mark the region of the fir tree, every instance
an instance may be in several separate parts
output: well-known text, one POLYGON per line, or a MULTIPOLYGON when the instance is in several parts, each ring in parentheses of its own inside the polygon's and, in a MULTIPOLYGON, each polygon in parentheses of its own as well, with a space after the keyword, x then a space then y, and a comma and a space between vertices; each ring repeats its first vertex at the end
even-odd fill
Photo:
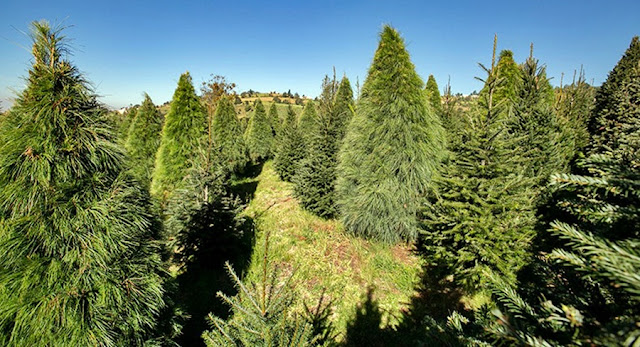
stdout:
POLYGON ((436 114, 440 115, 442 112, 442 100, 438 86, 435 79, 433 75, 429 75, 426 85, 425 90, 425 94, 430 105, 433 109, 436 114))
MULTIPOLYGON (((323 91, 318 102, 322 106, 320 115, 312 115, 311 112, 306 112, 309 119, 308 133, 305 140, 305 155, 300 161, 293 180, 295 194, 303 207, 321 216, 329 217, 335 213, 334 198, 335 171, 339 132, 345 132, 340 127, 340 116, 335 106, 337 89, 335 79, 331 80, 326 76, 323 82, 323 91)), ((305 108, 309 105, 310 101, 305 108)))
POLYGON ((164 305, 161 263, 153 240, 157 234, 148 195, 131 177, 123 165, 126 155, 114 142, 115 138, 107 128, 103 111, 88 83, 73 65, 63 58, 69 51, 59 30, 51 29, 47 22, 35 22, 32 27, 34 61, 30 70, 26 88, 18 97, 8 116, 0 126, 0 299, 0 344, 7 346, 98 346, 141 345, 150 338, 150 334, 164 305))
POLYGON ((609 74, 607 79, 597 91, 595 104, 589 126, 589 130, 593 139, 589 146, 589 152, 600 152, 607 148, 613 149, 619 146, 619 141, 615 134, 618 134, 619 119, 626 117, 617 107, 620 103, 620 98, 625 98, 621 93, 622 86, 629 82, 634 70, 640 63, 640 38, 637 36, 633 38, 629 47, 621 59, 609 74))
POLYGON ((500 77, 493 58, 490 68, 481 67, 488 73, 479 108, 472 113, 467 127, 463 131, 461 140, 452 148, 453 154, 442 176, 437 179, 438 190, 425 210, 423 237, 420 241, 429 265, 454 274, 454 280, 465 289, 472 291, 478 290, 483 283, 485 269, 499 269, 510 283, 514 283, 517 270, 527 263, 529 246, 534 235, 533 182, 524 175, 523 160, 508 131, 509 114, 504 103, 494 106, 494 93, 504 81, 500 77))
POLYGON ((278 138, 277 137, 280 131, 281 126, 281 122, 280 117, 277 110, 277 106, 275 102, 271 104, 268 115, 269 122, 271 127, 274 138, 278 138))
POLYGON ((255 106, 255 111, 249 122, 247 129, 244 135, 250 158, 255 163, 263 161, 267 159, 272 155, 273 133, 262 102, 258 99, 255 106))
POLYGON ((203 144, 207 123, 206 113, 195 92, 190 75, 186 72, 180 76, 177 87, 174 93, 169 111, 166 117, 162 133, 161 143, 157 153, 156 162, 151 189, 153 195, 164 200, 169 198, 176 185, 186 176, 192 162, 194 153, 198 153, 198 147, 203 144))
POLYGON ((236 114, 235 109, 229 98, 223 98, 219 101, 213 121, 213 142, 220 161, 226 168, 230 172, 238 172, 247 164, 248 158, 242 132, 241 126, 236 114))
POLYGON ((424 193, 431 184, 432 177, 437 174, 444 149, 443 129, 437 116, 431 112, 422 93, 423 83, 415 71, 400 35, 392 27, 386 26, 380 36, 380 43, 362 90, 355 116, 351 122, 340 153, 336 187, 338 208, 346 229, 357 235, 376 238, 391 243, 401 239, 412 240, 417 236, 417 211, 424 193))
POLYGON ((305 105, 299 120, 298 123, 298 130, 304 141, 305 145, 309 142, 316 127, 318 122, 318 116, 317 111, 315 105, 313 101, 308 101, 305 105))
POLYGON ((138 109, 130 127, 125 146, 131 159, 132 171, 135 176, 148 187, 154 167, 155 156, 160 143, 160 135, 162 127, 162 122, 160 114, 149 96, 145 93, 145 98, 142 104, 138 109))
MULTIPOLYGON (((624 115, 616 120, 616 127, 610 130, 611 138, 617 139, 619 145, 613 148, 593 146, 594 151, 584 160, 578 160, 574 174, 556 174, 551 177, 551 187, 557 202, 557 219, 543 239, 538 260, 522 280, 519 288, 503 283, 500 274, 493 274, 493 288, 500 310, 498 324, 490 326, 499 340, 542 345, 633 345, 639 343, 640 333, 637 323, 640 319, 640 282, 637 274, 640 269, 639 234, 640 226, 640 193, 640 176, 638 170, 640 157, 640 65, 626 72, 625 78, 611 94, 603 97, 615 96, 617 103, 609 105, 624 115)), ((596 143, 602 139, 593 138, 596 143)))
POLYGON ((514 98, 513 115, 508 125, 512 135, 518 140, 514 143, 526 163, 527 169, 525 174, 534 179, 538 188, 546 185, 551 174, 559 172, 566 172, 569 162, 573 156, 574 147, 570 141, 570 137, 566 135, 574 130, 564 128, 553 106, 554 101, 553 90, 546 76, 545 67, 539 65, 538 61, 531 54, 521 67, 521 79, 518 83, 519 87, 517 94, 514 98))
MULTIPOLYGON (((353 92, 348 78, 344 76, 340 83, 335 97, 334 114, 335 114, 333 123, 335 124, 335 131, 336 141, 341 142, 346 132, 355 110, 355 106, 353 98, 353 92)), ((336 152, 339 148, 339 145, 336 149, 336 152)))
POLYGON ((268 234, 267 236, 261 274, 259 282, 244 284, 230 265, 226 264, 227 269, 238 290, 238 296, 230 297, 220 292, 216 294, 231 307, 233 315, 230 319, 226 321, 209 314, 209 320, 213 329, 204 333, 203 337, 207 346, 263 346, 267 347, 286 346, 311 346, 316 345, 316 339, 312 335, 312 326, 298 315, 290 316, 290 309, 295 301, 291 280, 293 274, 280 281, 278 268, 269 268, 268 260, 268 234))
POLYGON ((297 125, 297 117, 292 107, 289 106, 280 137, 279 142, 274 160, 274 168, 282 180, 287 181, 291 181, 295 174, 298 163, 304 155, 304 143, 297 125))
POLYGON ((138 106, 131 107, 124 113, 120 122, 118 125, 118 133, 117 131, 118 142, 124 145, 126 142, 131 124, 136 115, 137 110, 138 106))
MULTIPOLYGON (((512 107, 516 101, 518 90, 520 89, 521 71, 518 65, 514 60, 512 51, 508 50, 502 50, 500 54, 496 69, 497 69, 497 75, 500 76, 501 82, 496 88, 493 93, 492 101, 494 106, 500 106, 503 104, 507 111, 512 107)), ((486 84, 480 93, 480 102, 486 101, 487 87, 486 84)))
POLYGON ((593 108, 595 95, 595 89, 586 82, 584 71, 581 69, 577 77, 575 73, 571 84, 558 89, 556 100, 556 110, 564 129, 566 129, 565 135, 573 146, 571 152, 574 156, 583 148, 587 146, 590 137, 587 124, 593 108))

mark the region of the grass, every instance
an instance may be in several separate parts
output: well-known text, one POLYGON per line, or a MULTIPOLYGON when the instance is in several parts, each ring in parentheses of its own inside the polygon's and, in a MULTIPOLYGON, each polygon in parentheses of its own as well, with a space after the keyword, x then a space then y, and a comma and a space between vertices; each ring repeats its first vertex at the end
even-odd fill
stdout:
POLYGON ((394 324, 411 297, 418 281, 422 264, 407 245, 392 246, 351 236, 345 233, 339 221, 320 218, 302 209, 292 194, 292 184, 281 181, 273 169, 271 162, 267 162, 259 176, 253 179, 258 182, 253 198, 243 213, 254 220, 256 227, 256 239, 250 265, 245 275, 247 279, 253 280, 258 278, 264 250, 263 246, 267 231, 270 231, 268 258, 271 264, 278 264, 285 275, 295 270, 294 280, 301 307, 303 301, 315 304, 323 294, 333 302, 332 320, 339 334, 343 337, 348 322, 355 314, 356 306, 365 300, 368 288, 374 287, 374 297, 385 314, 383 324, 394 324))

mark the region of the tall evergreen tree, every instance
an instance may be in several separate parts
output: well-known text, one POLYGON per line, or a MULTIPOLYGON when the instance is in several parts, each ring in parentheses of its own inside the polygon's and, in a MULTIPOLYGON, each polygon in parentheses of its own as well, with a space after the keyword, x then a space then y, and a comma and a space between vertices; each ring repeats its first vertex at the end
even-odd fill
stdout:
MULTIPOLYGON (((304 140, 305 144, 308 144, 317 125, 318 121, 318 114, 315 105, 314 101, 308 101, 305 105, 299 120, 298 123, 298 130, 304 140)), ((331 99, 330 102, 334 102, 331 99)))
POLYGON ((539 65, 538 60, 533 57, 532 53, 521 67, 519 88, 514 99, 513 115, 508 126, 512 134, 517 140, 514 144, 522 157, 525 158, 527 170, 525 174, 534 179, 537 186, 541 188, 546 185, 551 174, 567 171, 569 162, 574 154, 572 145, 569 136, 564 136, 574 130, 565 129, 554 108, 554 99, 553 90, 546 75, 546 68, 539 65))
POLYGON ((280 137, 274 161, 274 168, 282 180, 287 181, 291 181, 295 174, 298 163, 302 158, 304 154, 304 142, 297 126, 297 118, 296 114, 291 106, 289 106, 280 137))
MULTIPOLYGON (((355 106, 353 96, 353 91, 351 87, 349 79, 344 75, 339 85, 335 98, 335 103, 333 113, 335 114, 333 123, 335 124, 335 129, 336 139, 340 144, 344 136, 355 111, 355 106)), ((339 145, 336 149, 336 152, 339 148, 339 145)))
POLYGON ((280 131, 281 126, 282 126, 279 114, 278 113, 277 106, 275 102, 273 102, 270 107, 268 115, 269 122, 271 127, 274 138, 278 138, 277 137, 280 131))
POLYGON ((400 34, 389 26, 385 26, 380 36, 380 43, 373 60, 358 103, 355 117, 350 124, 339 157, 337 188, 337 205, 346 229, 355 234, 374 238, 392 243, 402 239, 413 240, 417 235, 417 212, 423 196, 440 167, 440 159, 444 150, 444 132, 439 119, 429 108, 422 93, 423 83, 415 70, 400 34))
POLYGON ((10 112, 0 126, 0 290, 0 344, 6 346, 98 346, 141 345, 147 341, 163 306, 162 269, 154 239, 157 231, 149 206, 148 194, 132 179, 123 165, 126 155, 114 142, 115 137, 106 126, 103 110, 85 79, 71 63, 63 58, 68 52, 64 36, 45 22, 34 22, 32 28, 34 62, 30 70, 26 88, 19 96, 10 112))
MULTIPOLYGON (((323 82, 323 91, 318 101, 321 106, 319 115, 309 119, 310 124, 305 143, 305 155, 299 163, 293 180, 295 193, 303 207, 321 216, 329 217, 335 213, 334 194, 336 159, 340 133, 344 133, 341 122, 341 118, 346 116, 343 112, 339 112, 337 108, 337 83, 326 76, 323 82)), ((345 99, 342 107, 348 106, 345 99)))
POLYGON ((118 133, 117 131, 118 142, 124 145, 127 139, 129 130, 132 122, 135 118, 138 106, 131 107, 124 113, 120 122, 118 125, 118 133))
POLYGON ((591 152, 595 153, 600 152, 606 149, 614 149, 620 145, 619 140, 616 135, 620 134, 618 130, 619 125, 619 120, 626 116, 617 107, 624 97, 620 91, 626 83, 630 81, 635 69, 640 63, 640 38, 637 36, 632 39, 629 47, 621 59, 609 74, 607 79, 597 91, 595 105, 589 125, 589 130, 593 138, 589 146, 591 152))
POLYGON ((248 162, 248 158, 240 122, 237 117, 234 106, 229 98, 223 98, 219 101, 213 121, 213 142, 216 149, 216 153, 219 157, 220 162, 224 165, 229 172, 237 172, 243 168, 248 162))
POLYGON ((518 289, 503 283, 497 274, 493 288, 501 311, 499 323, 490 327, 502 341, 515 341, 540 345, 621 345, 632 346, 640 343, 640 329, 637 324, 640 319, 640 279, 637 274, 640 269, 640 214, 638 208, 640 204, 640 165, 640 65, 626 72, 626 78, 611 95, 599 94, 600 98, 615 96, 618 104, 609 104, 624 116, 616 120, 616 127, 611 129, 611 138, 617 139, 619 145, 614 148, 600 147, 601 151, 592 153, 585 159, 578 162, 575 174, 559 174, 552 176, 551 185, 557 199, 558 219, 552 223, 548 235, 542 239, 547 247, 542 248, 532 276, 524 277, 518 289))
POLYGON ((159 112, 153 103, 150 97, 145 92, 145 98, 142 104, 138 109, 130 127, 125 146, 132 161, 132 169, 135 176, 148 187, 150 183, 152 173, 154 168, 155 156, 160 143, 160 137, 162 126, 162 120, 159 112))
POLYGON ((152 194, 164 200, 170 197, 173 190, 186 175, 193 161, 194 153, 198 153, 198 147, 206 142, 203 138, 205 134, 207 123, 207 117, 193 86, 190 74, 186 72, 180 76, 177 87, 174 93, 169 111, 166 116, 162 132, 161 144, 158 150, 151 188, 152 194))
POLYGON ((436 81, 433 75, 429 75, 426 85, 425 90, 425 94, 430 105, 433 109, 436 114, 440 115, 442 111, 442 100, 440 92, 436 81))
POLYGON ((251 160, 255 163, 263 161, 269 158, 272 154, 273 138, 273 134, 269 119, 268 119, 262 102, 258 99, 255 106, 255 111, 249 122, 247 129, 244 136, 251 160))
POLYGON ((482 67, 488 73, 478 109, 471 114, 469 123, 462 133, 462 138, 452 150, 453 154, 442 176, 437 180, 438 190, 425 210, 423 239, 420 241, 429 265, 454 275, 454 280, 468 290, 475 291, 482 286, 486 269, 499 269, 510 283, 514 283, 517 270, 527 263, 529 247, 534 234, 534 221, 532 180, 527 178, 523 171, 523 160, 508 131, 509 115, 505 103, 493 104, 494 94, 503 82, 495 65, 495 44, 491 68, 482 67))
POLYGON ((595 89, 586 82, 584 71, 581 69, 577 77, 575 73, 571 84, 559 87, 556 99, 556 110, 564 129, 566 130, 565 134, 573 146, 571 151, 574 155, 588 144, 589 140, 588 122, 594 105, 595 89))

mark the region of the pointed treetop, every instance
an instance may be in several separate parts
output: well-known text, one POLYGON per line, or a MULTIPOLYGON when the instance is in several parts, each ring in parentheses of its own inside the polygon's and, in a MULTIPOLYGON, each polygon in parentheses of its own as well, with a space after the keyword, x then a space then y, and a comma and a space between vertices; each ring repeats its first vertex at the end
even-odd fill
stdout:
POLYGON ((442 101, 438 85, 433 75, 429 75, 426 85, 425 90, 426 96, 432 108, 439 114, 442 110, 442 101))

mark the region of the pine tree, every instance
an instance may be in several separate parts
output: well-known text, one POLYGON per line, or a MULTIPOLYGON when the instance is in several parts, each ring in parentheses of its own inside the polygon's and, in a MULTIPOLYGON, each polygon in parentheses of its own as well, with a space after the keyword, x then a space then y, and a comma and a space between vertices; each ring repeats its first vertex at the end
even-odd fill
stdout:
POLYGON ((132 171, 136 178, 138 179, 148 187, 150 183, 152 173, 154 168, 155 156, 160 143, 160 137, 162 126, 162 122, 160 114, 149 96, 145 93, 145 98, 142 104, 136 112, 136 115, 131 124, 125 145, 125 147, 131 159, 132 171))
POLYGON ((423 236, 421 240, 422 248, 430 266, 442 269, 454 275, 455 282, 470 291, 477 291, 483 283, 485 269, 498 269, 510 283, 514 283, 517 270, 527 263, 529 247, 534 234, 533 181, 524 175, 523 161, 506 126, 510 123, 507 105, 501 102, 495 106, 493 102, 494 92, 500 89, 501 79, 493 57, 491 68, 481 67, 488 73, 478 109, 474 110, 457 146, 452 148, 453 154, 444 171, 443 175, 437 179, 438 191, 431 196, 431 204, 425 208, 423 236))
POLYGON ((436 114, 440 115, 442 112, 442 100, 438 86, 435 79, 433 75, 429 75, 426 85, 425 90, 425 94, 430 105, 433 109, 436 114))
POLYGON ((349 127, 340 152, 336 188, 338 209, 346 229, 354 234, 378 239, 391 243, 402 239, 413 240, 417 235, 417 211, 423 195, 431 184, 432 177, 437 174, 444 149, 444 131, 437 116, 431 112, 422 93, 423 83, 415 71, 400 35, 389 26, 385 26, 357 106, 356 114, 349 127))
POLYGON ((293 306, 295 299, 291 282, 293 274, 285 278, 282 283, 277 267, 270 268, 267 260, 268 250, 268 243, 265 243, 265 255, 263 259, 261 276, 259 282, 244 284, 230 265, 226 264, 227 269, 238 290, 238 295, 230 297, 218 291, 217 295, 230 306, 233 316, 226 321, 209 314, 209 320, 213 329, 204 333, 203 337, 207 346, 262 346, 266 347, 287 346, 315 346, 317 338, 312 336, 312 326, 298 315, 291 316, 289 309, 293 306))
POLYGON ((155 167, 151 189, 153 195, 164 200, 168 199, 176 186, 187 174, 193 160, 193 155, 198 152, 198 147, 207 142, 204 138, 207 124, 207 119, 205 111, 196 94, 192 82, 191 76, 186 72, 180 76, 177 87, 174 93, 169 111, 165 119, 160 146, 157 153, 155 167))
POLYGON ((279 142, 274 160, 274 168, 282 180, 290 182, 294 176, 299 162, 304 155, 304 142, 297 126, 297 117, 292 107, 289 106, 280 137, 279 142))
POLYGON ((317 111, 315 105, 313 101, 308 101, 305 105, 299 120, 298 123, 298 130, 304 141, 305 145, 307 145, 311 138, 314 132, 318 122, 318 116, 317 111))
POLYGON ((223 98, 219 101, 213 121, 213 142, 216 149, 216 153, 219 157, 220 162, 224 165, 229 172, 237 172, 243 169, 248 162, 248 158, 244 141, 241 126, 236 114, 235 109, 229 98, 223 98))
POLYGON ((277 110, 277 106, 275 102, 273 103, 272 103, 269 110, 268 117, 274 138, 278 138, 277 137, 280 131, 281 125, 282 127, 280 117, 277 110))
POLYGON ((118 142, 124 145, 127 139, 129 130, 132 122, 135 118, 138 106, 133 106, 128 109, 122 116, 121 121, 118 126, 118 133, 117 131, 118 142))
POLYGON ((637 36, 633 38, 629 47, 623 56, 614 68, 608 75, 607 79, 597 91, 595 105, 591 119, 589 123, 589 130, 593 139, 589 146, 589 152, 600 152, 606 148, 613 149, 620 145, 616 136, 618 133, 619 119, 626 117, 617 107, 624 96, 620 93, 622 86, 630 80, 634 70, 640 62, 640 38, 637 36))
POLYGON ((245 140, 251 160, 256 163, 266 160, 272 155, 273 133, 262 102, 258 99, 255 106, 255 111, 249 122, 245 135, 245 140))
POLYGON ((30 70, 26 88, 18 97, 12 109, 0 126, 0 294, 0 344, 6 346, 97 346, 141 345, 148 340, 163 306, 163 272, 154 239, 157 233, 148 195, 129 175, 124 164, 125 154, 106 125, 103 111, 88 83, 73 65, 63 58, 69 51, 60 30, 53 29, 45 22, 34 22, 32 28, 34 62, 30 70))
POLYGON ((573 147, 571 152, 574 156, 582 149, 588 145, 589 139, 588 122, 594 105, 595 89, 586 82, 584 71, 581 69, 577 77, 575 73, 571 84, 559 87, 556 99, 556 110, 564 129, 568 130, 565 133, 573 147))

